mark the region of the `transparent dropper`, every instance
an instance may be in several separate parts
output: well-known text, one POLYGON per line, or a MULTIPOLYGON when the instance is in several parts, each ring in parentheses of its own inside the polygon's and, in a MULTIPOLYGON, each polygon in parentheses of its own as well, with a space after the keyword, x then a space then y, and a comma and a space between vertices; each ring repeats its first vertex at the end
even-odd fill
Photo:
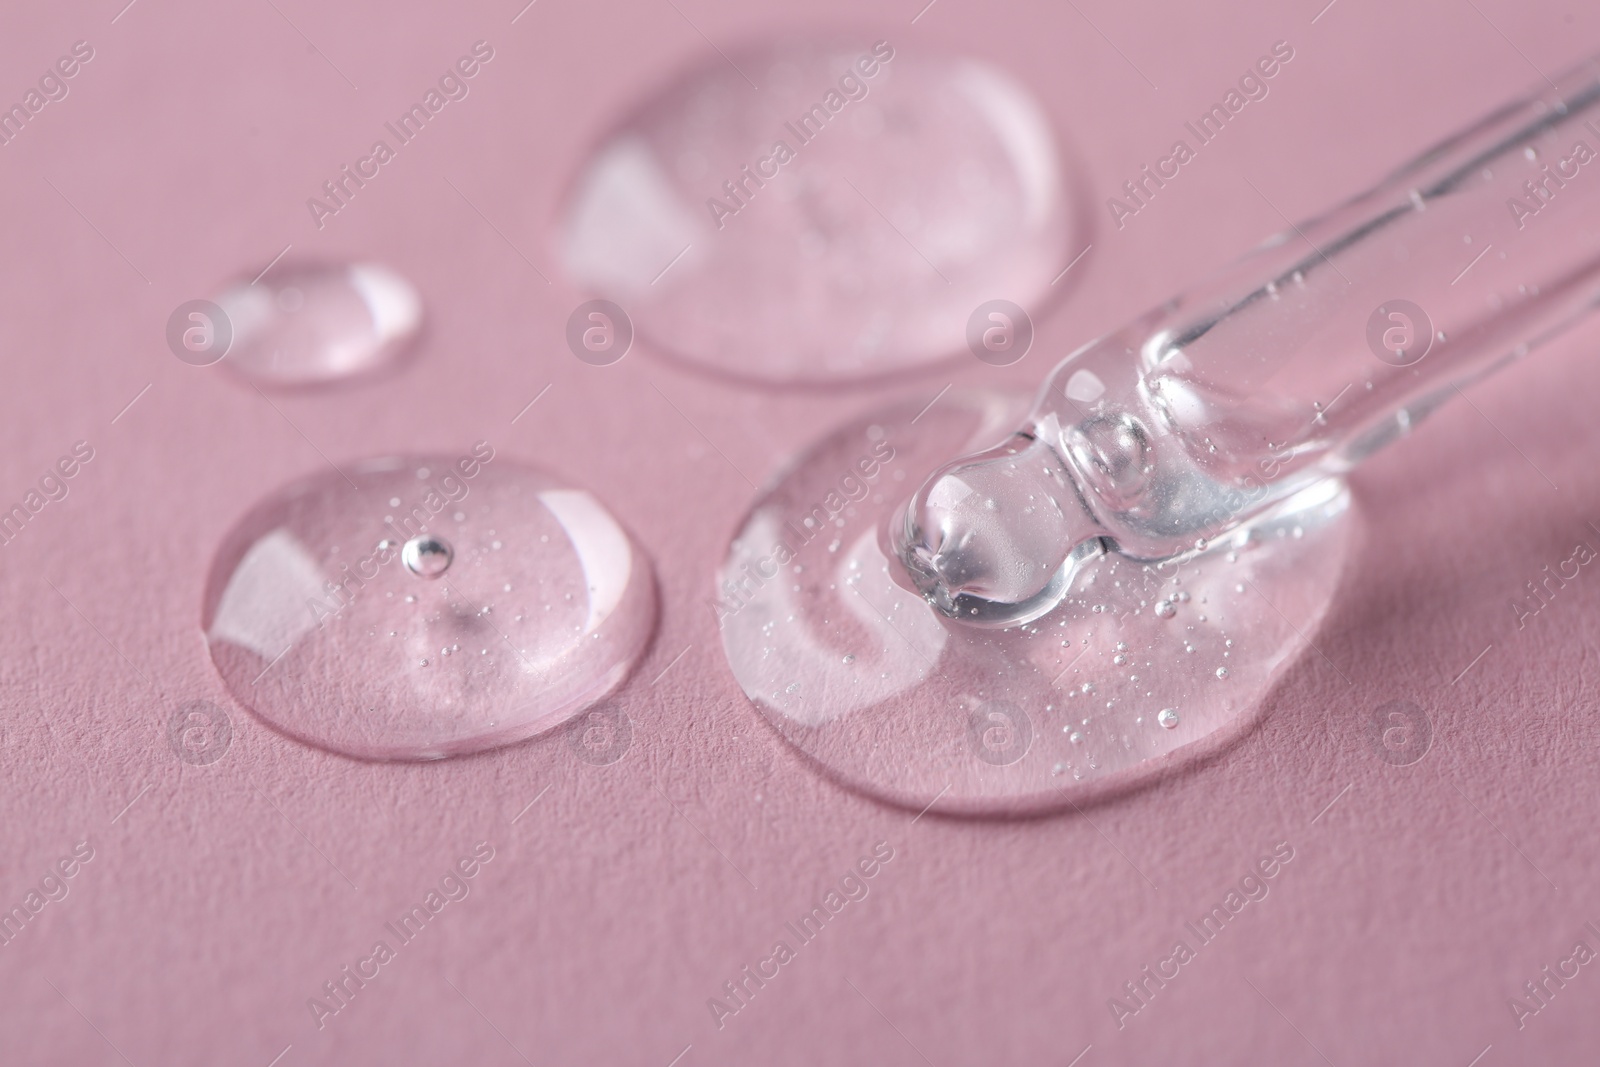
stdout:
POLYGON ((1425 153, 1372 190, 1270 240, 1212 284, 1181 296, 1071 354, 1051 373, 1026 424, 1002 445, 936 470, 884 532, 886 554, 903 564, 905 580, 943 615, 979 626, 1010 627, 1039 619, 1061 600, 1083 562, 1113 552, 1141 562, 1183 557, 1321 480, 1336 477, 1413 426, 1457 391, 1566 329, 1600 303, 1600 63, 1592 59, 1551 82, 1550 91, 1514 102, 1425 153))

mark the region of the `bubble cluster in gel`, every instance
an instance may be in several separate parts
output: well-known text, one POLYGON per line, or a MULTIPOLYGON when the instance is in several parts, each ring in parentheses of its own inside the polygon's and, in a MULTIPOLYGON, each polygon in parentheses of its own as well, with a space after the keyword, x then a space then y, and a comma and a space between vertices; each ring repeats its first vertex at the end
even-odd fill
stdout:
POLYGON ((964 350, 967 319, 978 305, 999 295, 1024 306, 1034 304, 1068 260, 1069 209, 1055 137, 1039 105, 1017 83, 985 64, 864 37, 752 47, 712 56, 648 98, 602 143, 580 173, 566 211, 563 254, 566 270, 577 283, 625 308, 641 335, 661 351, 726 375, 772 383, 835 383, 906 371, 964 350))
POLYGON ((272 494, 241 520, 218 551, 208 585, 203 622, 215 666, 235 698, 280 731, 335 752, 376 759, 429 759, 481 750, 546 732, 600 700, 622 682, 649 642, 657 612, 651 567, 627 532, 593 494, 506 458, 483 442, 457 455, 379 459, 340 472, 325 470, 272 494))

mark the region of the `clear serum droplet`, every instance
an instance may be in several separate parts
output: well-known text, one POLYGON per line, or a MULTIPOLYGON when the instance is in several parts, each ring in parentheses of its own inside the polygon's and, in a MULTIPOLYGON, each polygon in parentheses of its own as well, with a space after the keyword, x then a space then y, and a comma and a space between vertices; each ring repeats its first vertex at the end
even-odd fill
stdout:
POLYGON ((1238 537, 1214 538, 1175 562, 1146 563, 1099 549, 1065 561, 1050 548, 1064 540, 1052 516, 1067 504, 1065 474, 1033 464, 1033 439, 994 447, 997 430, 1028 414, 1027 400, 948 391, 930 409, 923 398, 872 413, 824 438, 754 503, 713 586, 723 650, 744 693, 785 738, 840 780, 917 812, 937 795, 943 813, 1020 813, 1053 810, 1112 781, 1143 781, 1177 752, 1234 737, 1259 707, 1256 700, 1316 622, 1347 556, 1346 494, 1325 486, 1266 514, 1251 528, 1268 547, 1237 552, 1238 537), (1033 747, 1012 763, 996 764, 971 743, 967 711, 1000 700, 1014 713, 984 725, 985 734, 1027 731, 1033 747), (924 478, 975 447, 991 462, 976 471, 924 478), (804 520, 832 495, 843 503, 821 522, 804 520), (906 498, 919 477, 928 488, 914 510, 906 498), (998 602, 999 613, 970 623, 968 613, 998 602), (902 544, 916 546, 920 571, 904 563, 902 544), (855 491, 846 503, 836 489, 849 472, 855 491), (1231 588, 1246 581, 1261 593, 1241 600, 1231 588), (898 488, 891 477, 897 468, 911 474, 898 488), (962 596, 939 599, 939 589, 958 589, 962 596))
POLYGON ((214 666, 234 697, 269 725, 310 744, 361 758, 417 761, 479 751, 548 732, 616 690, 649 645, 657 610, 654 580, 647 558, 602 503, 588 492, 500 455, 482 442, 461 456, 380 459, 313 475, 269 495, 233 528, 214 558, 202 620, 214 666))
POLYGON ((232 339, 220 365, 257 386, 282 389, 328 386, 378 375, 396 367, 419 333, 423 319, 421 295, 409 281, 390 268, 374 263, 285 263, 274 264, 254 281, 240 281, 215 298, 226 320, 232 339))
POLYGON ((1026 352, 1033 330, 1025 310, 1040 301, 1083 243, 1075 233, 1074 190, 1048 116, 1025 88, 983 61, 855 38, 790 36, 708 56, 672 82, 652 89, 582 167, 564 212, 561 259, 568 275, 584 289, 615 299, 639 333, 676 358, 731 377, 775 383, 838 383, 909 371, 952 357, 952 339, 980 337, 984 362, 1012 363, 1026 352))

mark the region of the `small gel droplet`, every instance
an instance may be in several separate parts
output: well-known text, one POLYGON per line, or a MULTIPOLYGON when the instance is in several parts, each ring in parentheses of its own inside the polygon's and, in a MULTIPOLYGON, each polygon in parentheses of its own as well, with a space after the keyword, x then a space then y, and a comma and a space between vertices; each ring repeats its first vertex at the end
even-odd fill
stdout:
POLYGON ((496 747, 552 730, 603 698, 624 680, 649 643, 657 611, 651 565, 626 532, 593 495, 504 457, 482 462, 470 483, 472 518, 457 524, 448 510, 431 515, 423 501, 440 492, 436 476, 418 480, 416 471, 454 471, 456 457, 429 457, 424 460, 378 459, 303 479, 268 496, 236 525, 219 548, 206 594, 202 622, 215 668, 233 696, 263 720, 295 738, 337 752, 372 759, 432 759, 496 747), (527 604, 490 615, 475 594, 507 584, 530 591, 527 604), (490 554, 486 549, 490 523, 527 549, 490 554), (439 576, 449 569, 449 579, 422 587, 418 576, 439 576), (395 494, 403 500, 399 510, 381 507, 395 494), (547 548, 535 545, 540 532, 551 537, 547 548), (382 546, 341 552, 335 546, 382 546))
POLYGON ((221 364, 252 383, 270 387, 295 388, 332 384, 376 374, 393 367, 418 334, 422 319, 421 297, 409 281, 387 267, 371 263, 279 263, 252 284, 241 281, 215 299, 228 321, 231 339, 221 364))
POLYGON ((1179 714, 1175 709, 1169 708, 1160 711, 1157 717, 1159 724, 1163 727, 1170 730, 1176 728, 1179 724, 1179 714))

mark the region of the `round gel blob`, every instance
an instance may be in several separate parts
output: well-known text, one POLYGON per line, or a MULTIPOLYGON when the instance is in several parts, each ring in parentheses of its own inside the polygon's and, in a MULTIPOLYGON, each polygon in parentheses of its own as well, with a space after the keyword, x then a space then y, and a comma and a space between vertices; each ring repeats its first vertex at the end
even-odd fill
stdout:
POLYGON ((602 142, 581 171, 566 207, 562 254, 566 271, 578 285, 623 307, 642 338, 680 360, 741 380, 818 385, 856 381, 912 370, 965 350, 968 321, 980 305, 999 298, 1034 309, 1064 265, 1072 223, 1055 137, 1041 108, 1023 88, 986 63, 903 49, 865 37, 752 46, 709 58, 651 95, 602 142))
POLYGON ((422 301, 414 285, 391 269, 375 263, 284 263, 272 267, 253 282, 238 282, 215 298, 226 319, 232 337, 221 365, 255 385, 283 389, 324 386, 375 376, 396 366, 418 334, 422 320, 422 301))
POLYGON ((504 458, 482 443, 460 456, 385 458, 315 474, 272 494, 237 523, 216 556, 204 600, 203 625, 215 666, 235 698, 271 726, 303 741, 343 754, 372 759, 422 760, 479 751, 547 732, 605 697, 622 682, 649 643, 657 613, 652 569, 630 535, 591 493, 504 458))

